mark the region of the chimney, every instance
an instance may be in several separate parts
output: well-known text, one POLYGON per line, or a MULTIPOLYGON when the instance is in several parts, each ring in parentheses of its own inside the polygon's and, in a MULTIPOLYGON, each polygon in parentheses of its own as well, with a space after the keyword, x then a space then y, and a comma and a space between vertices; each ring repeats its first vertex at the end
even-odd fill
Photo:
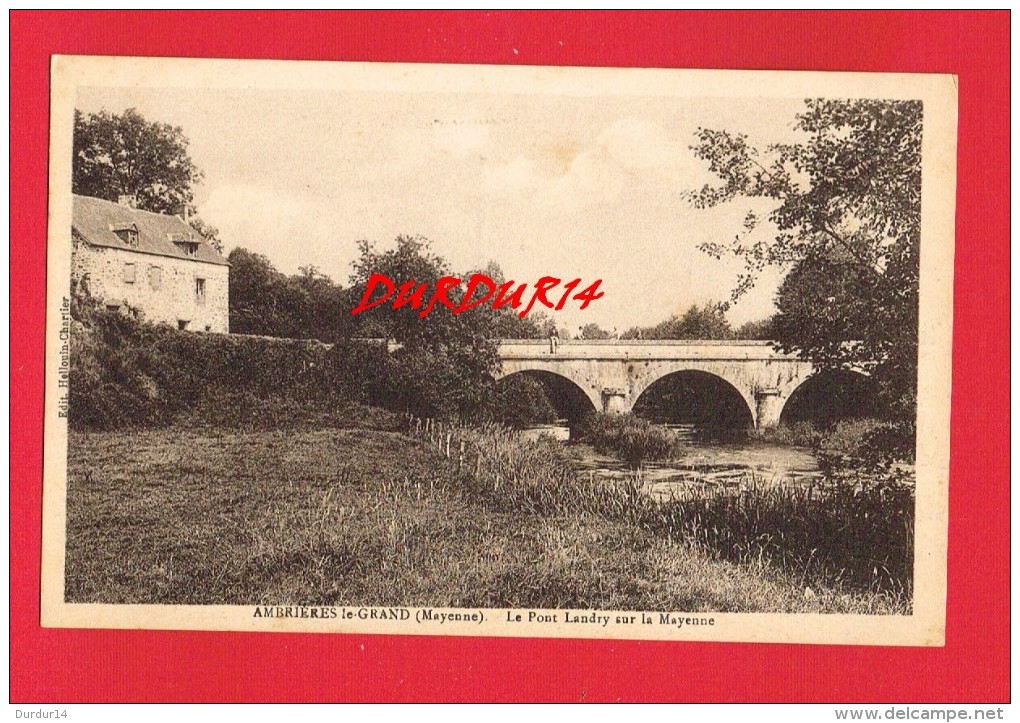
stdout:
POLYGON ((137 208, 137 199, 135 194, 121 194, 118 198, 118 204, 132 209, 137 208))

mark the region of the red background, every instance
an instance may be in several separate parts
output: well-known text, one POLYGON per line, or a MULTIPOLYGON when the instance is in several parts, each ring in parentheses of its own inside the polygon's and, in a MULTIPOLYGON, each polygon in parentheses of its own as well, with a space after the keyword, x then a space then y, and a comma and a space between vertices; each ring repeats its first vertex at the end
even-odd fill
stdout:
POLYGON ((523 13, 366 12, 361 14, 11 12, 11 655, 10 694, 12 702, 449 700, 890 701, 1000 702, 1009 700, 1009 152, 1009 13, 1003 12, 523 13), (49 58, 53 53, 462 63, 927 72, 958 74, 960 101, 947 642, 944 649, 675 643, 42 629, 38 626, 49 58))

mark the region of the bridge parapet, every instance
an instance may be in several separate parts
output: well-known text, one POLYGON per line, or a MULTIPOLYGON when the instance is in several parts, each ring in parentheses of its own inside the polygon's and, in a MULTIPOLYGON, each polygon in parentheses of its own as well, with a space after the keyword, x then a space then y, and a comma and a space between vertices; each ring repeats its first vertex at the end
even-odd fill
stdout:
POLYGON ((505 360, 543 359, 644 360, 796 360, 797 356, 778 352, 771 341, 662 340, 647 341, 631 340, 600 340, 596 341, 580 340, 560 341, 554 349, 549 340, 502 340, 499 345, 499 357, 505 360))

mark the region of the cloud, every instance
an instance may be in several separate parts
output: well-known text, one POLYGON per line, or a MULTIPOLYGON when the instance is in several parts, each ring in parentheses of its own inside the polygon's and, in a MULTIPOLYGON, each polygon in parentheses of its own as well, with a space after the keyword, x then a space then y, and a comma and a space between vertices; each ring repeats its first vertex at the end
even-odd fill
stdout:
POLYGON ((671 133, 657 123, 639 117, 625 117, 604 127, 587 144, 573 143, 543 146, 532 150, 531 155, 519 155, 506 162, 489 162, 483 170, 483 192, 496 196, 525 195, 540 207, 577 208, 619 203, 626 192, 638 195, 673 195, 686 188, 698 187, 712 180, 703 165, 688 148, 688 140, 678 132, 671 133), (564 147, 571 148, 570 154, 564 157, 564 147))
POLYGON ((566 173, 553 181, 547 190, 545 201, 550 204, 573 206, 597 205, 615 202, 626 187, 628 180, 628 174, 606 154, 603 148, 597 147, 581 152, 573 159, 566 173))

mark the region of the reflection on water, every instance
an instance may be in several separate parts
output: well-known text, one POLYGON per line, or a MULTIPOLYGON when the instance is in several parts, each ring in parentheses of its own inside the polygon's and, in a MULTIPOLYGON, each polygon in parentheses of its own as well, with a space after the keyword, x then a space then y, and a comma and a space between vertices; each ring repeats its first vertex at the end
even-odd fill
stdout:
MULTIPOLYGON (((748 482, 752 477, 760 484, 807 484, 821 478, 818 461, 810 449, 753 442, 731 443, 706 443, 690 438, 681 457, 668 463, 646 463, 640 475, 645 488, 656 497, 667 498, 682 490, 697 487, 737 487, 748 482)), ((570 447, 579 469, 600 478, 615 479, 633 476, 633 472, 620 460, 597 453, 585 444, 570 447)), ((547 425, 523 431, 525 437, 535 439, 544 435, 562 441, 568 441, 570 431, 564 426, 547 425)))

